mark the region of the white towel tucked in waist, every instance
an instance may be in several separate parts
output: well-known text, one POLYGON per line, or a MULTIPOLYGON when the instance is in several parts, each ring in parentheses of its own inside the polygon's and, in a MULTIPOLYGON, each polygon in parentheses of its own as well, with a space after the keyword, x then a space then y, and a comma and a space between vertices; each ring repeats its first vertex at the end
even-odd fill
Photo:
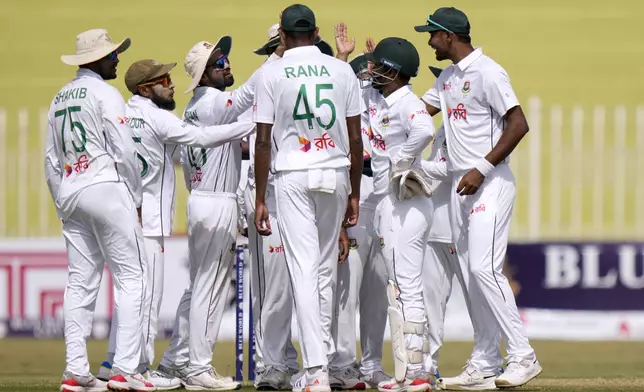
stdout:
POLYGON ((309 171, 309 189, 312 191, 317 191, 329 193, 334 193, 336 188, 336 169, 313 169, 309 171))

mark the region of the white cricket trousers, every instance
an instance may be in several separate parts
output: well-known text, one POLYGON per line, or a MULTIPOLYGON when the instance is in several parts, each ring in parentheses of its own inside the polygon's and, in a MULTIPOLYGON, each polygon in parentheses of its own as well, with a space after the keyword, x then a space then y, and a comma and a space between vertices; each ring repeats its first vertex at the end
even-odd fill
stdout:
POLYGON ((375 205, 361 203, 358 224, 348 229, 351 247, 347 263, 338 265, 336 292, 336 307, 333 331, 336 344, 336 353, 329 364, 332 369, 343 369, 354 364, 357 360, 356 345, 356 312, 359 305, 360 319, 359 331, 362 356, 360 363, 361 374, 371 374, 382 369, 382 355, 384 335, 387 319, 387 268, 380 252, 380 241, 373 227, 375 205))
POLYGON ((170 346, 166 352, 161 364, 171 368, 184 368, 188 366, 187 370, 190 376, 199 374, 210 369, 214 348, 228 297, 236 253, 237 201, 235 193, 217 193, 192 190, 188 200, 187 208, 190 275, 190 286, 183 294, 178 307, 170 346))
POLYGON ((293 292, 284 255, 284 249, 277 219, 275 194, 273 187, 268 186, 266 198, 266 205, 269 211, 269 218, 273 233, 269 236, 260 236, 254 224, 255 214, 255 191, 248 185, 245 190, 247 213, 251 284, 252 309, 255 334, 256 359, 256 372, 261 373, 266 367, 273 366, 285 371, 287 368, 298 369, 297 358, 297 352, 292 342, 291 326, 293 309, 293 292))
POLYGON ((469 277, 467 294, 471 302, 472 318, 475 330, 475 344, 472 363, 482 371, 497 370, 502 361, 499 345, 499 329, 505 341, 509 361, 519 361, 525 359, 534 359, 535 354, 527 339, 510 285, 502 270, 506 254, 510 224, 516 191, 515 180, 508 164, 499 164, 484 181, 475 195, 461 196, 456 193, 456 188, 464 173, 455 173, 452 185, 452 199, 450 205, 451 224, 456 248, 468 269, 469 277))
POLYGON ((328 365, 328 360, 334 355, 335 345, 331 332, 338 258, 338 238, 343 218, 345 214, 350 187, 348 168, 336 169, 335 190, 331 193, 311 190, 309 186, 309 171, 278 172, 275 177, 277 217, 294 294, 295 309, 299 327, 303 364, 304 369, 328 365))
MULTIPOLYGON (((162 301, 164 280, 164 237, 160 236, 144 236, 143 239, 146 256, 146 261, 143 267, 144 276, 146 281, 146 290, 143 302, 143 320, 142 324, 143 342, 142 356, 138 370, 139 372, 143 372, 153 364, 155 356, 155 341, 158 331, 158 322, 160 307, 162 301)), ((116 326, 118 323, 118 317, 116 314, 112 320, 108 346, 107 362, 112 363, 116 347, 116 326)))
POLYGON ((68 256, 68 277, 64 301, 64 321, 66 350, 66 371, 82 376, 90 373, 86 347, 86 342, 92 331, 94 311, 105 262, 112 274, 114 286, 115 313, 118 317, 118 322, 115 326, 115 353, 113 366, 127 374, 135 374, 142 354, 142 326, 143 316, 142 307, 146 284, 143 273, 146 255, 143 246, 143 238, 134 203, 124 183, 107 182, 92 185, 83 190, 79 202, 71 216, 62 225, 68 256))
MULTIPOLYGON (((377 205, 374 221, 378 236, 382 239, 381 249, 388 271, 389 277, 396 281, 400 294, 400 300, 402 304, 401 314, 406 322, 422 323, 427 324, 427 320, 423 294, 423 266, 427 242, 432 221, 434 208, 430 198, 419 196, 405 200, 397 200, 393 195, 388 195, 377 205)), ((422 335, 405 333, 406 346, 407 350, 422 351, 424 343, 428 341, 427 333, 422 335)), ((413 372, 422 370, 424 364, 409 364, 408 369, 413 372)), ((424 352, 423 359, 427 357, 424 352)))
MULTIPOLYGON (((439 351, 443 343, 446 306, 451 295, 453 278, 456 273, 461 286, 465 286, 463 279, 463 275, 455 249, 451 243, 447 243, 430 241, 427 246, 423 268, 424 285, 423 292, 427 313, 429 327, 430 357, 425 359, 431 363, 426 362, 426 366, 432 374, 436 374, 438 369, 439 351)), ((469 308, 469 302, 467 296, 465 298, 469 308)))

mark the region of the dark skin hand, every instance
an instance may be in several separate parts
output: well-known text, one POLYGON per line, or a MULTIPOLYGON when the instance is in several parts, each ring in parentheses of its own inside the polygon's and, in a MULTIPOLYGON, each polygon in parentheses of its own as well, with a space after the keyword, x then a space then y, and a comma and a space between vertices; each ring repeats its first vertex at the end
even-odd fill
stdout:
POLYGON ((363 158, 363 148, 361 130, 360 116, 356 116, 347 118, 347 124, 349 136, 350 148, 350 158, 351 162, 350 171, 350 177, 352 192, 349 196, 347 207, 343 224, 344 227, 351 227, 357 224, 359 212, 360 184, 362 176, 363 158))
POLYGON ((271 138, 272 124, 257 123, 257 134, 255 148, 255 169, 256 191, 256 200, 255 225, 259 234, 265 236, 272 234, 269 218, 269 213, 265 203, 265 199, 271 156, 271 138))
MULTIPOLYGON (((506 158, 516 147, 529 130, 529 127, 525 116, 520 106, 515 106, 508 111, 504 117, 506 126, 501 135, 500 139, 492 150, 485 158, 489 162, 495 167, 506 158)), ((460 195, 472 195, 476 193, 481 186, 485 177, 475 167, 465 174, 461 179, 455 191, 460 195)))
POLYGON ((338 242, 339 246, 339 264, 345 264, 349 255, 350 243, 349 239, 348 234, 345 228, 341 228, 338 242))

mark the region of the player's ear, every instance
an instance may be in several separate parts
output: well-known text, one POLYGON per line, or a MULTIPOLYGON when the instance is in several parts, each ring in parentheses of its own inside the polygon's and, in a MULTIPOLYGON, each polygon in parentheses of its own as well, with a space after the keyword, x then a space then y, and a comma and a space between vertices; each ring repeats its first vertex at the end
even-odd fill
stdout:
POLYGON ((311 37, 314 42, 316 41, 319 34, 319 29, 320 28, 316 27, 313 32, 311 37))
POLYGON ((208 85, 209 81, 208 77, 206 76, 206 72, 205 70, 201 77, 199 84, 200 85, 208 85))
POLYGON ((284 44, 286 41, 286 35, 284 31, 283 31, 281 27, 278 30, 280 38, 281 43, 284 44))
POLYGON ((146 98, 150 98, 151 94, 151 91, 148 86, 137 86, 138 94, 146 98))

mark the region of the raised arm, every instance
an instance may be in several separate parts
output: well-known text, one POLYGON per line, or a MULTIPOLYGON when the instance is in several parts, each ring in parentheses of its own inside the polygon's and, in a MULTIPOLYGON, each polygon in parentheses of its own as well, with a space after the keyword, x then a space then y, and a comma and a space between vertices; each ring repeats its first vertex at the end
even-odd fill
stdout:
POLYGON ((159 122, 159 128, 166 143, 170 143, 186 145, 194 147, 202 147, 207 148, 216 147, 235 140, 238 140, 252 133, 255 126, 253 122, 235 122, 230 124, 201 127, 196 126, 183 121, 170 112, 162 111, 155 120, 159 122))
POLYGON ((246 82, 236 89, 229 93, 218 94, 215 99, 213 111, 218 118, 222 118, 221 123, 229 123, 234 121, 254 104, 256 87, 262 69, 264 66, 280 59, 283 52, 283 47, 279 46, 275 53, 273 53, 261 67, 253 73, 246 82))

